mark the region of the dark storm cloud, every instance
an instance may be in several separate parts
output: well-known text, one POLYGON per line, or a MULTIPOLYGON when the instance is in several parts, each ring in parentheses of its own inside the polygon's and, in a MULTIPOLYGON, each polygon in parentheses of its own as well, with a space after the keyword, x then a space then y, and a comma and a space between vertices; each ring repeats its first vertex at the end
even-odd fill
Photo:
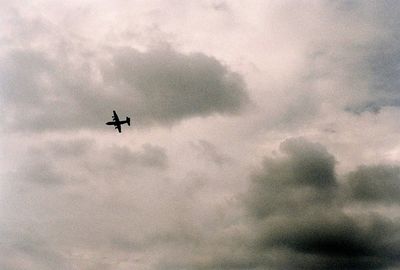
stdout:
POLYGON ((334 170, 335 160, 333 156, 327 152, 327 150, 321 145, 308 142, 302 138, 289 140, 282 143, 280 148, 282 152, 289 156, 288 167, 292 172, 294 182, 302 185, 318 187, 324 188, 328 188, 336 184, 335 174, 334 170))
MULTIPOLYGON (((308 142, 302 139, 292 139, 281 143, 281 150, 287 155, 283 159, 277 159, 265 160, 263 169, 253 176, 253 180, 248 194, 247 205, 249 212, 253 217, 253 223, 254 252, 262 257, 266 254, 277 254, 275 259, 261 259, 259 264, 265 266, 274 261, 275 266, 271 269, 386 269, 400 264, 400 225, 398 221, 388 219, 378 215, 366 214, 345 214, 343 209, 349 201, 345 202, 340 200, 344 197, 345 188, 337 182, 335 174, 335 159, 321 145, 308 142)), ((374 186, 379 199, 388 195, 388 199, 392 199, 398 187, 398 170, 393 168, 374 168, 362 168, 350 174, 349 179, 354 195, 350 202, 360 196, 375 198, 371 193, 374 186), (388 193, 390 188, 394 189, 393 194, 388 193), (363 194, 365 184, 367 194, 363 194)))
MULTIPOLYGON (((348 184, 340 182, 335 172, 335 158, 321 145, 299 138, 284 141, 280 148, 283 156, 273 159, 265 159, 262 166, 252 177, 250 188, 244 196, 244 208, 244 217, 218 228, 216 235, 202 235, 201 232, 191 231, 192 237, 183 237, 176 231, 175 240, 162 242, 168 250, 179 249, 183 243, 187 254, 181 257, 173 252, 159 260, 157 269, 191 269, 195 270, 240 269, 322 269, 326 270, 355 269, 391 269, 400 265, 400 224, 398 218, 393 218, 367 210, 363 212, 358 211, 350 212, 344 210, 360 199, 348 195, 348 184), (234 235, 225 233, 235 226, 234 235), (181 243, 177 244, 176 239, 181 239, 181 243)), ((379 168, 371 167, 372 175, 383 175, 390 180, 373 182, 375 185, 396 186, 398 182, 391 180, 396 174, 396 169, 388 167, 379 172, 379 168)), ((343 177, 350 183, 358 179, 360 169, 343 177)))
POLYGON ((302 139, 288 140, 281 144, 281 149, 287 156, 279 160, 266 159, 264 162, 264 167, 261 172, 254 175, 254 183, 251 187, 250 211, 260 218, 268 215, 274 212, 285 210, 286 211, 296 211, 300 210, 306 206, 311 206, 329 203, 335 194, 336 188, 336 179, 334 169, 335 159, 320 145, 310 143, 302 139), (299 200, 303 203, 299 204, 299 200))
POLYGON ((399 224, 381 217, 351 217, 337 211, 323 209, 310 213, 310 209, 304 211, 300 211, 302 215, 289 215, 267 219, 259 230, 256 250, 260 253, 272 253, 276 251, 286 255, 281 260, 280 264, 290 268, 301 269, 385 269, 390 266, 399 265, 400 245, 398 239, 393 241, 392 237, 399 237, 399 224))
POLYGON ((69 56, 59 53, 49 53, 37 50, 25 49, 13 49, 1 57, 0 71, 2 78, 2 89, 1 96, 3 107, 7 112, 7 117, 3 119, 2 126, 19 130, 34 130, 39 131, 61 129, 88 128, 106 128, 104 122, 110 119, 112 110, 116 109, 122 117, 130 115, 134 124, 145 125, 172 124, 184 119, 196 116, 206 116, 216 113, 232 114, 238 112, 248 100, 244 83, 240 75, 230 71, 217 60, 200 53, 185 55, 168 48, 141 53, 133 49, 113 49, 108 52, 111 56, 111 62, 101 63, 93 58, 82 59, 82 52, 71 51, 69 56), (96 76, 102 77, 100 81, 96 76), (75 61, 70 60, 75 57, 75 61))
MULTIPOLYGON (((339 182, 335 170, 336 159, 322 145, 298 138, 284 141, 280 147, 283 156, 273 159, 265 159, 261 168, 253 174, 251 184, 244 201, 244 215, 238 221, 216 228, 218 233, 212 236, 189 230, 189 235, 182 235, 177 231, 172 231, 173 238, 161 240, 158 244, 168 249, 180 249, 183 244, 187 253, 183 258, 173 252, 159 260, 157 269, 202 269, 206 270, 227 269, 322 269, 326 270, 355 269, 387 269, 400 266, 400 224, 398 219, 371 212, 348 212, 343 210, 361 199, 354 194, 349 195, 348 186, 355 187, 352 183, 356 181, 360 185, 376 185, 379 196, 387 196, 380 193, 380 188, 396 187, 397 168, 388 167, 367 167, 361 168, 345 176, 346 183, 339 182), (225 232, 236 226, 235 237, 225 232), (371 176, 369 184, 364 175, 371 176), (372 182, 378 177, 385 180, 372 182), (366 182, 359 183, 359 178, 366 182)), ((132 249, 138 248, 133 241, 132 249)))
POLYGON ((350 196, 355 199, 361 201, 373 203, 383 202, 388 203, 400 203, 400 168, 396 166, 380 165, 375 166, 363 166, 348 175, 348 183, 350 190, 350 196))

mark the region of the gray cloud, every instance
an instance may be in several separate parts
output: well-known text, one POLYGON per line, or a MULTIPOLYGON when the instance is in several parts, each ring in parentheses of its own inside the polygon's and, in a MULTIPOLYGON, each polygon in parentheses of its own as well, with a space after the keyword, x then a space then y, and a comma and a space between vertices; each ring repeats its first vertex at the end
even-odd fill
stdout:
POLYGON ((143 53, 133 49, 115 49, 110 50, 111 62, 103 64, 93 58, 87 60, 90 64, 79 64, 80 52, 73 51, 69 53, 78 59, 73 65, 65 55, 60 53, 53 57, 43 51, 27 49, 12 50, 2 56, 0 69, 3 79, 2 103, 8 114, 7 119, 3 119, 2 127, 23 130, 44 130, 86 128, 106 128, 104 122, 108 120, 113 108, 123 115, 130 115, 135 125, 170 125, 184 119, 196 116, 206 116, 216 113, 229 114, 238 113, 248 100, 244 83, 240 75, 230 71, 217 60, 200 53, 186 55, 175 51, 170 48, 153 50, 143 53), (102 76, 102 81, 97 80, 95 76, 102 76))
POLYGON ((63 184, 64 178, 58 170, 52 166, 52 160, 45 160, 43 159, 38 161, 32 160, 24 165, 15 176, 21 181, 31 181, 41 185, 46 184, 44 185, 53 184, 63 184))
POLYGON ((228 163, 232 161, 230 157, 220 152, 215 145, 205 140, 200 140, 196 143, 191 143, 191 144, 196 151, 198 151, 200 156, 208 160, 209 161, 218 165, 222 165, 228 163))
MULTIPOLYGON (((328 13, 336 18, 342 19, 332 22, 335 26, 330 33, 314 40, 314 45, 310 47, 312 52, 309 58, 311 66, 309 76, 314 83, 321 82, 321 88, 330 92, 329 101, 333 102, 334 98, 332 94, 342 98, 339 102, 343 109, 354 114, 360 114, 364 112, 371 112, 378 113, 383 107, 392 106, 398 107, 400 103, 400 98, 398 73, 400 56, 399 32, 400 26, 396 17, 400 7, 397 1, 387 1, 378 3, 355 1, 332 1, 325 3, 328 13), (348 26, 345 32, 343 26, 346 21, 348 26)), ((317 87, 317 91, 322 90, 317 87)))
POLYGON ((287 155, 281 160, 265 159, 262 171, 254 175, 254 185, 251 186, 251 199, 249 200, 250 210, 257 216, 261 218, 275 212, 285 211, 294 212, 301 211, 305 206, 326 205, 335 195, 337 184, 334 169, 335 159, 321 145, 309 143, 303 139, 288 140, 281 144, 281 150, 287 155), (299 200, 303 203, 299 204, 299 200))
POLYGON ((337 211, 321 210, 310 213, 310 208, 305 211, 300 211, 303 216, 297 215, 270 218, 263 222, 263 226, 258 231, 258 243, 256 249, 259 253, 277 253, 283 255, 280 260, 278 268, 285 267, 299 269, 386 269, 390 266, 398 266, 399 262, 398 258, 400 250, 398 240, 392 240, 391 237, 397 237, 400 225, 382 217, 351 217, 337 211))
MULTIPOLYGON (((163 242, 163 238, 154 240, 148 236, 152 231, 165 231, 162 219, 162 205, 152 199, 157 196, 161 197, 173 192, 173 188, 168 189, 159 173, 168 167, 168 158, 164 148, 149 144, 138 145, 138 149, 111 145, 100 146, 96 141, 84 137, 73 139, 52 139, 34 142, 34 147, 25 145, 28 150, 14 172, 2 175, 2 184, 6 195, 1 198, 2 212, 6 217, 0 225, 0 265, 5 269, 70 269, 77 266, 89 269, 107 269, 102 267, 110 266, 110 269, 123 260, 131 250, 125 250, 132 239, 140 244, 139 252, 145 252, 154 247, 150 242, 163 242), (164 188, 158 195, 158 189, 152 186, 152 182, 164 188), (156 220, 162 225, 156 223, 153 215, 157 216, 156 220), (126 239, 119 242, 113 239, 126 239)), ((174 211, 174 207, 166 205, 165 209, 174 211)))
POLYGON ((106 81, 112 85, 124 88, 125 98, 134 103, 137 108, 133 108, 136 113, 139 122, 148 123, 154 122, 171 123, 184 118, 197 115, 204 116, 214 113, 235 113, 242 107, 247 100, 244 83, 239 75, 231 72, 214 58, 205 55, 200 53, 184 55, 168 49, 157 49, 144 54, 132 49, 121 49, 114 54, 112 63, 114 67, 110 70, 106 69, 105 75, 106 81))
MULTIPOLYGON (((95 141, 90 139, 86 139, 82 138, 83 139, 74 139, 62 141, 57 140, 51 141, 48 144, 45 148, 47 148, 47 152, 56 158, 69 157, 73 157, 78 158, 86 154, 90 151, 95 147, 95 141)), ((44 149, 37 149, 37 148, 32 151, 40 153, 44 149)))
POLYGON ((348 175, 348 182, 351 198, 366 202, 371 202, 400 203, 400 169, 398 166, 379 165, 375 166, 363 166, 348 175))
MULTIPOLYGON (((29 149, 28 154, 16 172, 13 172, 11 177, 23 182, 25 181, 41 185, 60 184, 65 184, 83 181, 97 175, 107 174, 115 170, 125 172, 135 170, 164 170, 168 168, 168 157, 165 149, 159 146, 148 144, 143 144, 139 150, 133 150, 129 148, 116 145, 112 145, 105 147, 101 147, 92 140, 83 138, 78 139, 58 140, 51 140, 29 149)), ((113 177, 117 178, 117 174, 113 177)))
MULTIPOLYGON (((80 189, 75 189, 74 185, 48 193, 50 189, 37 189, 36 185, 19 193, 23 200, 25 218, 17 218, 24 230, 33 224, 27 219, 29 212, 44 213, 42 222, 49 222, 45 231, 53 233, 49 237, 36 227, 37 233, 47 240, 42 249, 47 259, 40 261, 31 250, 36 243, 20 244, 12 234, 3 232, 9 239, 8 246, 29 262, 41 261, 37 267, 48 267, 66 261, 65 250, 82 250, 83 254, 95 254, 91 263, 85 264, 81 257, 71 258, 79 265, 87 265, 89 269, 95 265, 113 266, 129 254, 145 259, 142 263, 154 269, 202 269, 206 270, 231 269, 385 269, 399 266, 400 244, 399 240, 400 226, 399 221, 377 213, 361 212, 345 213, 344 208, 361 199, 354 194, 343 200, 348 189, 347 184, 339 182, 335 172, 335 159, 322 145, 309 142, 302 138, 285 140, 281 145, 282 157, 265 159, 261 168, 254 173, 244 201, 231 198, 219 206, 201 203, 202 197, 191 191, 194 184, 189 174, 181 183, 155 181, 157 187, 149 188, 142 185, 139 192, 131 194, 141 182, 149 183, 153 180, 136 173, 138 180, 126 181, 132 176, 123 168, 133 166, 162 166, 165 153, 162 148, 145 144, 140 151, 118 146, 101 148, 87 140, 66 140, 58 145, 53 141, 40 148, 49 156, 64 160, 71 160, 74 168, 85 167, 81 163, 87 153, 94 154, 93 173, 89 175, 89 181, 82 183, 80 189), (62 154, 67 145, 86 145, 91 151, 71 151, 77 153, 77 161, 71 153, 62 154), (125 181, 109 181, 109 177, 117 177, 121 175, 125 181), (70 233, 67 238, 57 233, 62 231, 70 233), (109 189, 118 191, 121 187, 120 192, 107 195, 109 189), (101 256, 105 253, 113 255, 105 260, 101 256), (99 169, 111 162, 109 169, 99 169), (72 248, 75 242, 79 244, 80 249, 72 248), (71 229, 77 225, 80 230, 71 229)), ((362 167, 343 178, 350 184, 369 175, 385 176, 389 181, 373 182, 384 186, 397 185, 393 178, 397 171, 390 167, 370 167, 371 172, 362 167)), ((19 207, 18 198, 10 201, 15 207, 19 207)), ((61 174, 64 183, 69 184, 65 174, 61 174)), ((58 162, 57 169, 61 169, 63 163, 58 162)))
MULTIPOLYGON (((394 221, 379 215, 372 215, 359 213, 355 215, 344 213, 343 208, 361 195, 365 198, 370 194, 364 195, 362 185, 366 184, 365 189, 371 193, 370 187, 374 186, 378 197, 386 197, 382 190, 395 189, 398 184, 396 170, 388 168, 363 168, 350 174, 350 184, 354 191, 352 199, 346 202, 342 201, 345 191, 345 186, 340 185, 335 176, 334 158, 320 145, 310 143, 301 139, 290 139, 281 144, 281 150, 287 155, 283 159, 265 160, 263 169, 253 177, 253 181, 248 194, 247 204, 249 211, 254 219, 254 237, 256 244, 253 251, 259 254, 276 254, 276 265, 271 269, 386 269, 391 266, 399 266, 400 244, 398 240, 400 229, 400 221, 394 221), (377 177, 387 179, 380 181, 375 181, 377 177), (366 179, 366 173, 370 178, 366 179)), ((267 258, 265 262, 260 261, 260 265, 270 264, 273 260, 267 258)))
MULTIPOLYGON (((182 234, 177 230, 171 230, 171 237, 158 243, 168 249, 174 249, 178 252, 169 252, 158 261, 158 269, 191 269, 195 270, 238 269, 324 269, 329 270, 338 269, 396 269, 400 264, 400 220, 368 210, 348 213, 345 209, 360 199, 355 196, 347 197, 347 182, 338 181, 335 171, 335 158, 321 145, 299 138, 284 141, 280 148, 284 156, 273 159, 265 159, 262 168, 254 173, 248 192, 244 196, 244 205, 237 206, 239 210, 244 206, 244 211, 239 218, 226 224, 216 224, 214 228, 217 234, 208 234, 201 230, 185 230, 182 234)), ((343 177, 351 183, 360 169, 343 177)), ((395 181, 383 182, 375 182, 375 184, 384 186, 397 185, 395 181)), ((386 168, 388 176, 394 173, 390 168, 386 168)), ((230 205, 225 212, 237 210, 230 205)), ((189 228, 193 228, 191 223, 185 223, 189 228)), ((132 248, 139 248, 132 243, 132 248)), ((370 170, 378 170, 379 175, 379 167, 370 170)))
POLYGON ((250 2, 245 6, 233 1, 189 1, 184 4, 175 1, 123 2, 116 5, 101 0, 86 4, 68 2, 57 4, 4 3, 1 10, 0 53, 0 100, 3 114, 0 118, 3 171, 0 178, 0 269, 172 269, 176 270, 263 269, 400 269, 399 166, 363 166, 343 176, 338 171, 382 160, 398 161, 396 110, 383 107, 399 105, 398 84, 398 2, 326 1, 307 3, 250 2), (135 130, 111 138, 103 130, 115 136, 113 129, 103 124, 111 118, 112 109, 132 117, 133 125, 139 127, 169 126, 186 121, 172 130, 158 128, 135 130), (265 151, 270 151, 282 137, 303 134, 329 144, 335 155, 330 154, 324 146, 301 139, 292 139, 282 142, 278 156, 265 158, 258 169, 251 169, 265 151), (258 107, 239 118, 206 117, 216 115, 228 116, 241 113, 250 97, 255 97, 258 107), (142 50, 132 48, 148 48, 167 39, 174 47, 142 50), (243 78, 233 70, 245 75, 251 89, 248 95, 243 78), (336 133, 320 134, 327 126, 336 133))
MULTIPOLYGON (((45 241, 37 239, 33 239, 28 235, 19 235, 19 239, 14 242, 9 242, 7 246, 0 244, 0 266, 6 270, 11 270, 28 268, 39 269, 68 269, 72 266, 65 257, 60 252, 52 250, 45 241)), ((3 235, 3 241, 5 240, 3 235)))

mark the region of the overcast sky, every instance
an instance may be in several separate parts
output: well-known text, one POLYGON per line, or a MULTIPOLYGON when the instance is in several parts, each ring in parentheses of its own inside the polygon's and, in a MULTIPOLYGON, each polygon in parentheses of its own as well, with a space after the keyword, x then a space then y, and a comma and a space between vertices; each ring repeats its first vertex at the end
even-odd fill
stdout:
POLYGON ((241 270, 400 269, 400 26, 398 1, 228 1, 218 0, 190 1, 162 0, 130 1, 54 1, 0 1, 0 220, 0 270, 81 270, 241 270), (121 118, 131 117, 131 127, 123 125, 121 135, 104 122, 111 121, 112 110, 116 110, 121 118))

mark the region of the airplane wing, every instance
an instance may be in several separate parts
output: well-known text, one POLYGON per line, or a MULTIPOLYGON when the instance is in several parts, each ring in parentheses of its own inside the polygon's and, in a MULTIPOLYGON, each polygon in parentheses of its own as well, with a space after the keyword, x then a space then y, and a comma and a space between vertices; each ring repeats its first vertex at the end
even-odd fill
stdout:
POLYGON ((119 122, 119 118, 115 110, 113 110, 113 119, 116 121, 114 122, 119 122))
POLYGON ((121 126, 120 122, 115 122, 114 126, 115 124, 115 129, 118 129, 119 133, 121 133, 121 126))

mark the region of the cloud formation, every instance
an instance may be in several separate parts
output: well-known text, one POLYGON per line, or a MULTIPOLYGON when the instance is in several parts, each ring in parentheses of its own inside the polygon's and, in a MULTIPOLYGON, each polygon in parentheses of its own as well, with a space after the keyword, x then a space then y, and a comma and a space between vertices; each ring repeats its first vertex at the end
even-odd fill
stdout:
POLYGON ((204 158, 210 162, 220 166, 230 162, 232 161, 231 158, 223 153, 220 153, 216 147, 216 146, 209 142, 205 140, 199 140, 199 141, 195 143, 191 143, 191 145, 194 149, 198 151, 199 155, 199 156, 204 158))
POLYGON ((143 53, 130 48, 114 48, 109 53, 112 59, 105 63, 92 59, 90 64, 71 64, 62 54, 51 57, 43 51, 30 49, 14 49, 6 53, 1 59, 0 71, 4 77, 2 96, 3 104, 8 113, 7 119, 3 120, 2 126, 19 130, 64 130, 80 128, 103 128, 104 122, 108 120, 113 109, 121 113, 130 115, 136 125, 142 126, 155 125, 171 125, 188 118, 198 116, 208 116, 214 114, 237 114, 249 100, 244 82, 240 75, 231 71, 214 58, 201 53, 187 55, 175 51, 171 48, 149 50, 143 53))
POLYGON ((261 165, 251 176, 248 189, 244 194, 220 201, 210 201, 207 180, 194 181, 194 175, 188 175, 181 181, 161 181, 159 172, 165 170, 166 154, 162 148, 143 144, 142 151, 133 151, 123 147, 101 148, 87 140, 52 142, 38 150, 52 158, 46 169, 31 162, 31 168, 25 168, 25 174, 38 180, 47 178, 41 176, 48 171, 56 171, 59 184, 50 189, 47 182, 18 181, 11 189, 20 196, 8 198, 13 208, 3 214, 13 218, 0 226, 0 231, 8 242, 5 247, 1 247, 5 254, 15 254, 4 261, 6 267, 13 269, 22 258, 35 267, 46 269, 58 264, 68 268, 74 262, 80 265, 112 267, 120 260, 126 260, 128 265, 133 266, 130 256, 146 258, 141 266, 151 265, 152 269, 288 269, 396 269, 400 264, 400 217, 391 217, 384 211, 376 212, 373 207, 380 204, 385 210, 388 198, 392 207, 399 207, 398 172, 400 168, 381 165, 361 167, 345 175, 337 175, 335 165, 338 161, 320 144, 312 143, 302 138, 284 140, 280 147, 281 155, 274 158, 266 158, 261 165), (45 229, 34 226, 36 231, 32 233, 27 229, 33 224, 28 220, 42 212, 41 223, 49 222, 45 229), (75 258, 66 256, 65 251, 72 249, 83 254, 92 254, 92 260, 86 264, 79 255, 75 258), (41 249, 34 253, 30 250, 39 242, 43 242, 41 249), (90 163, 85 156, 90 153, 97 153, 90 163), (110 254, 112 259, 101 259, 103 253, 110 254), (62 235, 55 237, 61 231, 68 232, 68 238, 62 235), (71 152, 59 151, 70 145, 71 152), (71 223, 79 227, 79 231, 70 228, 71 223), (17 216, 12 209, 23 209, 17 216), (71 241, 77 243, 79 247, 72 248, 71 241), (76 172, 67 173, 69 168, 75 168, 76 172), (40 259, 42 254, 46 254, 46 261, 40 259), (12 229, 11 224, 18 224, 17 229, 12 229), (22 240, 17 240, 17 235, 23 235, 22 240), (376 195, 371 193, 371 189, 377 190, 376 195), (361 205, 363 210, 353 207, 361 205))
POLYGON ((239 74, 233 73, 214 58, 205 55, 201 53, 186 55, 178 53, 169 48, 141 53, 132 49, 126 49, 118 50, 113 56, 112 64, 114 68, 109 72, 105 71, 106 84, 109 83, 113 87, 121 87, 125 98, 134 104, 133 109, 139 122, 148 123, 154 122, 171 123, 191 116, 205 116, 215 113, 234 113, 239 111, 248 100, 243 80, 239 74))
POLYGON ((391 204, 393 203, 398 204, 400 199, 400 169, 398 166, 380 165, 375 166, 362 166, 348 176, 348 182, 350 189, 352 199, 353 198, 363 202, 386 203, 391 204))
POLYGON ((341 20, 330 21, 334 27, 324 27, 325 18, 320 21, 323 28, 324 34, 312 41, 313 45, 308 48, 311 52, 308 58, 311 66, 309 74, 309 79, 319 86, 317 91, 324 89, 329 92, 330 96, 325 98, 331 102, 337 99, 333 96, 342 97, 337 100, 343 110, 356 114, 367 112, 377 113, 384 107, 398 107, 400 103, 400 97, 398 89, 399 81, 397 74, 400 55, 399 47, 399 24, 395 18, 397 11, 400 7, 398 2, 390 1, 383 3, 378 3, 355 1, 334 1, 323 3, 321 12, 324 12, 329 21, 334 17, 341 20), (344 30, 344 25, 348 26, 344 30))
MULTIPOLYGON (((378 212, 355 193, 348 192, 348 184, 355 180, 355 175, 363 179, 360 170, 369 170, 372 175, 382 175, 382 166, 367 166, 345 175, 336 175, 335 158, 320 144, 310 142, 302 138, 284 140, 280 147, 282 153, 280 157, 265 159, 261 168, 253 173, 248 191, 243 194, 243 200, 225 205, 224 212, 227 216, 232 215, 233 219, 222 219, 211 228, 214 233, 195 227, 196 220, 185 224, 193 230, 183 231, 171 228, 170 237, 158 243, 178 252, 168 252, 158 260, 159 269, 205 269, 209 270, 224 269, 338 269, 397 269, 400 265, 400 217, 392 217, 384 211, 378 212), (364 207, 362 211, 352 207, 361 203, 364 207)), ((376 189, 394 187, 394 193, 400 194, 396 189, 397 181, 375 181, 376 189)), ((386 167, 388 176, 395 168, 386 167)))
POLYGON ((334 158, 321 145, 308 142, 302 139, 291 139, 281 143, 281 149, 286 156, 281 159, 265 160, 262 170, 254 176, 247 198, 248 209, 254 218, 254 230, 256 242, 255 250, 261 257, 265 254, 276 254, 277 265, 271 269, 386 269, 400 264, 400 244, 398 240, 400 229, 399 218, 392 220, 382 215, 369 213, 348 213, 343 210, 357 200, 375 199, 370 189, 374 187, 377 197, 390 199, 400 195, 398 188, 398 168, 375 166, 362 168, 349 174, 349 183, 352 188, 352 193, 348 199, 344 200, 346 186, 339 182, 335 174, 335 165, 334 158), (385 193, 391 190, 392 194, 385 193))
POLYGON ((69 1, 63 3, 3 1, 0 14, 0 98, 2 113, 0 120, 0 269, 21 269, 204 270, 365 269, 400 270, 399 140, 398 41, 399 4, 394 1, 367 2, 357 1, 248 1, 245 8, 240 1, 112 1, 96 0, 91 2, 69 1), (132 126, 119 134, 103 123, 110 120, 113 109, 132 118, 132 126), (248 103, 253 107, 242 113, 248 103))

